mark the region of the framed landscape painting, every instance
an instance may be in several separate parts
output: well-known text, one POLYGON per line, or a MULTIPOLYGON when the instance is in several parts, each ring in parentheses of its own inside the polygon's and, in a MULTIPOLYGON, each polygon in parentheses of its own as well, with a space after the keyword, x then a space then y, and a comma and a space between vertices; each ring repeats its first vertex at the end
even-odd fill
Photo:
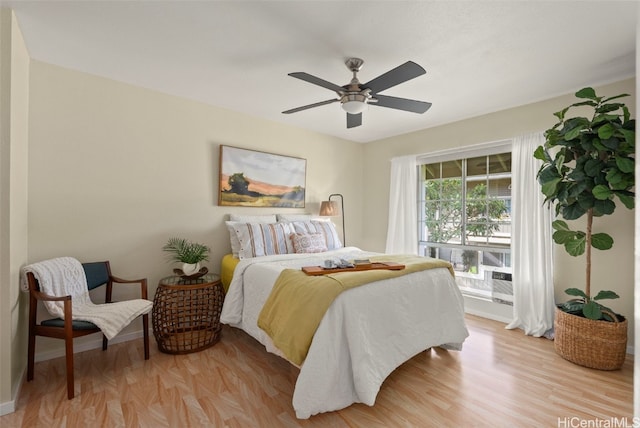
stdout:
POLYGON ((301 208, 305 207, 306 163, 305 159, 239 148, 220 144, 219 164, 219 189, 218 206, 280 207, 301 208))

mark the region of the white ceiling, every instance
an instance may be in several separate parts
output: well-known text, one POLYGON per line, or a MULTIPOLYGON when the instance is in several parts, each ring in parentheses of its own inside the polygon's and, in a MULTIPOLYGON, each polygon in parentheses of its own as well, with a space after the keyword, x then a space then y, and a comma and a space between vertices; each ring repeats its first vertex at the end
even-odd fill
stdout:
POLYGON ((635 1, 502 1, 160 1, 0 1, 15 10, 31 57, 34 59, 242 112, 250 115, 359 142, 372 141, 528 103, 571 92, 586 86, 611 82, 635 75, 635 36, 638 5, 635 1), (353 55, 366 61, 358 77, 363 83, 411 59, 426 69, 427 74, 382 92, 386 95, 410 98, 434 103, 423 115, 371 106, 363 114, 363 126, 347 130, 345 114, 336 103, 284 116, 281 111, 335 97, 333 92, 286 75, 301 70, 341 86, 348 83, 352 75, 342 62, 353 55))

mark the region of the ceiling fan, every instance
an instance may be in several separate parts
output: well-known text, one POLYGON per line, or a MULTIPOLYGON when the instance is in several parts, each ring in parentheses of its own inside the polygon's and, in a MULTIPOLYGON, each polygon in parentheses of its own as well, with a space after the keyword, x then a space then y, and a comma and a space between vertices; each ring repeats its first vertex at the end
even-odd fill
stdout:
POLYGON ((284 115, 333 103, 340 102, 343 109, 347 114, 347 129, 362 125, 362 114, 367 104, 423 114, 431 107, 431 103, 396 97, 382 95, 378 93, 426 73, 421 66, 411 61, 405 63, 363 84, 360 83, 357 77, 357 72, 362 68, 364 61, 359 58, 350 58, 345 61, 346 66, 353 72, 353 78, 349 84, 342 86, 337 85, 304 72, 295 72, 288 75, 336 92, 338 97, 284 111, 284 115))

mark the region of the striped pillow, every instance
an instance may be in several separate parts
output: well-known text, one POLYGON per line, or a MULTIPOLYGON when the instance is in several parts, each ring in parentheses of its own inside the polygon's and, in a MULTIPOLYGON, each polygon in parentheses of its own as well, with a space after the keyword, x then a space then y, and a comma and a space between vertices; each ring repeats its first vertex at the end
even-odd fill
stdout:
POLYGON ((343 246, 340 240, 334 224, 330 221, 306 221, 304 222, 293 222, 294 231, 297 233, 321 233, 324 237, 326 245, 328 250, 342 248, 343 246))
POLYGON ((288 223, 238 223, 233 225, 240 244, 240 248, 238 254, 239 259, 251 258, 269 255, 284 254, 293 253, 292 245, 289 239, 292 230, 288 223))

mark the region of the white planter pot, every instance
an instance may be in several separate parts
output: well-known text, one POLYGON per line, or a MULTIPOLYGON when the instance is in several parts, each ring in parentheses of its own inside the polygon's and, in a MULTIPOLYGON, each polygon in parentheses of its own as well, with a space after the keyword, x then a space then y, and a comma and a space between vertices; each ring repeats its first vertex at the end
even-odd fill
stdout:
POLYGON ((183 273, 186 275, 192 275, 200 271, 200 263, 191 264, 187 263, 183 263, 182 268, 183 273))

